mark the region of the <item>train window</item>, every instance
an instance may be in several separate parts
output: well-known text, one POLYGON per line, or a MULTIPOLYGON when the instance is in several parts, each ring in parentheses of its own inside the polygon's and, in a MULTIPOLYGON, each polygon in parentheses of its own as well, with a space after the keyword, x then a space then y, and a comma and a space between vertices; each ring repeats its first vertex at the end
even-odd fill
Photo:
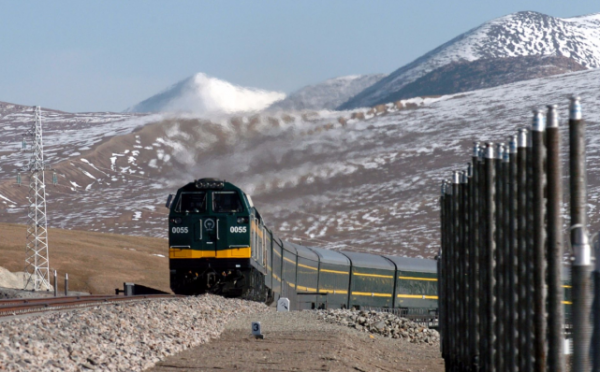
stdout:
POLYGON ((195 192, 191 193, 182 193, 176 208, 177 212, 185 211, 198 213, 206 211, 206 192, 195 192))
POLYGON ((223 213, 238 212, 242 211, 242 205, 241 201, 237 192, 233 191, 223 191, 221 192, 213 192, 213 212, 219 213, 223 213))

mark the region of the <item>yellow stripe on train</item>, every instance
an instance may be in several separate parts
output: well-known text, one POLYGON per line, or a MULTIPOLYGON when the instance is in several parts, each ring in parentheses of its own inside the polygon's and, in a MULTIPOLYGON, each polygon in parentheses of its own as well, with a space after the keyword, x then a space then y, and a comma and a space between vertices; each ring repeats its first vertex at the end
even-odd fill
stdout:
POLYGON ((438 279, 436 278, 415 277, 411 277, 399 276, 398 279, 405 280, 411 280, 428 281, 438 281, 438 279))
POLYGON ((392 297, 392 294, 390 293, 381 293, 363 292, 358 292, 352 291, 351 294, 357 296, 379 297, 392 297))
POLYGON ((438 298, 438 296, 430 295, 418 295, 402 294, 398 294, 397 297, 400 298, 404 298, 423 299, 433 299, 437 300, 438 298))
POLYGON ((211 258, 251 258, 251 248, 247 247, 231 248, 223 250, 196 250, 185 248, 184 249, 171 247, 169 250, 169 259, 188 259, 211 258))

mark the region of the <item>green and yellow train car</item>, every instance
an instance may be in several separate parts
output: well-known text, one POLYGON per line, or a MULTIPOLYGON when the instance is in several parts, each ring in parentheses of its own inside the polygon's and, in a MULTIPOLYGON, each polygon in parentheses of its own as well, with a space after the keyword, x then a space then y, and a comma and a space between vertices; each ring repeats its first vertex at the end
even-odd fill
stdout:
POLYGON ((176 195, 170 196, 167 202, 169 209, 169 258, 172 290, 179 294, 215 293, 230 296, 269 302, 285 296, 296 302, 293 306, 297 308, 301 302, 305 307, 356 308, 368 307, 437 309, 437 273, 435 261, 351 252, 338 252, 281 241, 266 225, 248 195, 231 183, 219 180, 206 178, 191 182, 178 190, 176 195))

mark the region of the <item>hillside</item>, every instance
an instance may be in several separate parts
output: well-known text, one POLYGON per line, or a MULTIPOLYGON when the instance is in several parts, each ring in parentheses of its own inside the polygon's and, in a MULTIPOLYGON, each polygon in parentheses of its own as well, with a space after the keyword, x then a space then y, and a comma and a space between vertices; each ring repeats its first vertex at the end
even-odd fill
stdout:
POLYGON ((272 92, 259 89, 238 86, 202 73, 198 73, 179 82, 159 93, 127 109, 126 112, 179 112, 211 115, 227 113, 248 112, 263 110, 274 102, 285 98, 285 94, 278 92, 272 92))
MULTIPOLYGON (((112 294, 116 288, 122 289, 124 282, 133 282, 169 291, 168 248, 168 243, 163 239, 127 236, 111 234, 96 233, 78 230, 49 229, 50 259, 51 270, 58 270, 59 290, 64 291, 64 274, 69 273, 69 290, 90 292, 96 294, 112 294)), ((26 225, 2 224, 0 226, 0 265, 12 272, 24 271, 26 225)))
MULTIPOLYGON (((374 109, 343 112, 322 111, 289 113, 281 112, 247 116, 232 116, 210 120, 191 117, 164 116, 136 118, 137 126, 128 120, 90 127, 89 138, 75 140, 50 130, 47 140, 65 153, 80 152, 53 165, 60 171, 59 186, 47 186, 49 223, 52 227, 165 238, 167 211, 164 206, 167 195, 191 180, 203 177, 219 177, 235 183, 251 195, 266 222, 280 238, 327 248, 433 258, 439 247, 439 182, 450 175, 451 170, 464 168, 469 158, 472 140, 504 140, 518 128, 530 125, 532 108, 557 103, 564 123, 569 94, 576 93, 582 96, 584 116, 588 122, 589 203, 591 232, 600 228, 600 215, 593 213, 598 208, 593 202, 600 193, 600 99, 597 88, 600 81, 600 70, 589 70, 452 95, 408 100, 374 109), (80 150, 83 139, 90 145, 88 150, 80 150)), ((26 187, 16 187, 11 174, 0 177, 0 222, 24 223, 26 218, 26 187)), ((1 118, 0 127, 17 126, 1 118)), ((0 158, 0 167, 7 167, 13 162, 0 158)), ((32 117, 18 116, 24 124, 32 117)))
POLYGON ((279 110, 290 111, 313 110, 322 110, 324 109, 333 110, 346 101, 363 90, 379 81, 387 75, 383 74, 373 74, 371 75, 355 75, 339 77, 327 80, 321 83, 304 87, 292 93, 282 100, 278 101, 271 105, 268 109, 274 111, 279 110))
POLYGON ((465 61, 470 62, 482 59, 492 59, 525 56, 564 56, 573 60, 586 68, 600 68, 600 13, 571 18, 556 18, 536 12, 526 11, 512 14, 487 22, 458 36, 406 65, 401 67, 377 83, 361 92, 338 107, 342 109, 350 109, 360 107, 369 107, 374 105, 394 101, 391 96, 407 85, 430 72, 453 62, 465 61))
POLYGON ((394 101, 413 97, 443 95, 458 93, 494 87, 521 81, 586 70, 582 65, 567 57, 545 56, 523 56, 504 58, 482 59, 470 62, 466 61, 453 62, 430 72, 386 97, 386 100, 394 101))

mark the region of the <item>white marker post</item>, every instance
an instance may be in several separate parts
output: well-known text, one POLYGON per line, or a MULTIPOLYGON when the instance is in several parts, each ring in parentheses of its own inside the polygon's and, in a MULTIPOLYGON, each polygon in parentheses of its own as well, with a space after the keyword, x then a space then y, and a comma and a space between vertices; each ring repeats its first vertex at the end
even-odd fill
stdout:
POLYGON ((264 337, 261 332, 261 323, 259 322, 252 322, 252 333, 255 337, 256 338, 264 339, 264 337))
POLYGON ((277 303, 277 310, 278 312, 285 311, 290 311, 290 302, 288 298, 283 298, 283 297, 279 299, 277 303))

